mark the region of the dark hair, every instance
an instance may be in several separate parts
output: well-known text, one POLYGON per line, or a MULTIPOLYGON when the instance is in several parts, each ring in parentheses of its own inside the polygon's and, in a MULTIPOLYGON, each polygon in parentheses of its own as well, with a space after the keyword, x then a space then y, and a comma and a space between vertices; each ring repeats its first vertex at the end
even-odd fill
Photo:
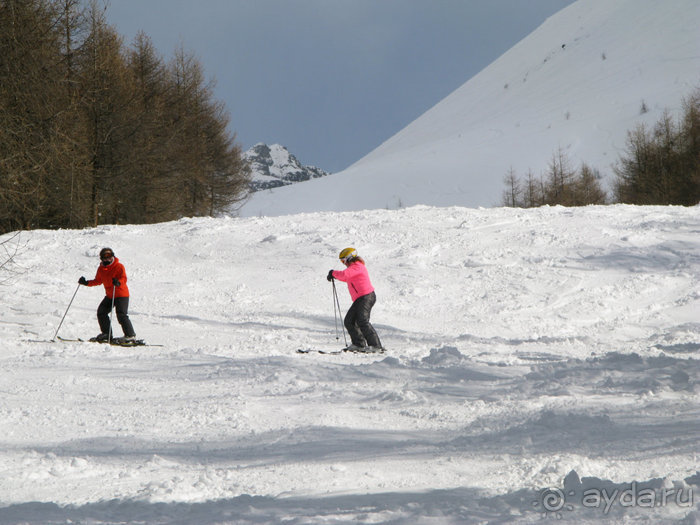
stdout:
POLYGON ((101 249, 99 254, 100 258, 104 257, 107 253, 111 254, 112 258, 114 256, 114 252, 111 248, 107 247, 105 247, 101 249))
POLYGON ((355 262, 359 262, 363 264, 365 264, 365 262, 362 257, 358 256, 354 256, 354 257, 349 258, 345 261, 348 265, 355 262))

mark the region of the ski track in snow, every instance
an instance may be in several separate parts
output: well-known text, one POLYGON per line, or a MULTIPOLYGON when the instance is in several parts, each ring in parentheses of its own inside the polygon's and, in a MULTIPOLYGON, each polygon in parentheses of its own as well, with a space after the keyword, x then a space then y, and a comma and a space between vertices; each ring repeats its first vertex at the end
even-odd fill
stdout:
MULTIPOLYGON (((434 208, 421 206, 397 210, 306 214, 276 218, 183 219, 174 223, 21 233, 18 259, 3 276, 0 370, 0 524, 89 523, 536 523, 544 517, 579 523, 693 523, 700 517, 698 363, 700 344, 700 208, 607 206, 582 208, 500 209, 434 208), (132 296, 129 312, 139 337, 164 347, 119 348, 87 343, 33 342, 52 338, 81 275, 92 278, 101 246, 111 246, 126 267, 132 296), (296 348, 337 348, 331 289, 325 278, 340 248, 354 245, 366 260, 379 298, 371 317, 388 352, 384 355, 298 355, 296 348), (581 504, 584 490, 625 490, 633 482, 637 488, 683 495, 653 508, 615 503, 605 510, 581 504), (549 486, 566 492, 566 505, 549 505, 541 491, 549 486)), ((103 290, 80 287, 59 335, 84 338, 97 334, 95 311, 103 290)), ((337 283, 343 312, 351 304, 343 283, 337 283)))

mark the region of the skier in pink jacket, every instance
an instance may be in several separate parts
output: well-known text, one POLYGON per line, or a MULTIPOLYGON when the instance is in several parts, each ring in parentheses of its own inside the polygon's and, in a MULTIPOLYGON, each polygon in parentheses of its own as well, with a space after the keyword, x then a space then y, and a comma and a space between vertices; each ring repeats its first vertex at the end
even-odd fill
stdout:
POLYGON ((353 302, 344 319, 344 324, 351 339, 351 345, 345 350, 363 352, 383 352, 384 349, 376 332, 370 321, 371 310, 376 301, 376 296, 363 259, 359 257, 356 250, 352 247, 341 250, 339 258, 347 268, 342 271, 330 270, 327 276, 328 281, 335 279, 346 282, 353 302))

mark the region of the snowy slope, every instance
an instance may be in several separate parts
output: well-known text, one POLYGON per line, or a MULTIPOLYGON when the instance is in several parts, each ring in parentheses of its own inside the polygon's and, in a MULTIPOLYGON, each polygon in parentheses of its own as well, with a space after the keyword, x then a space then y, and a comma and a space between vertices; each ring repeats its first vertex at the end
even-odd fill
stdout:
POLYGON ((611 180, 611 166, 624 150, 627 133, 640 123, 655 123, 666 108, 677 115, 684 97, 700 86, 700 3, 696 0, 674 0, 666 3, 655 0, 580 0, 555 15, 517 45, 438 104, 358 162, 334 176, 255 196, 241 210, 242 216, 275 215, 304 211, 378 209, 421 204, 437 205, 490 206, 500 203, 504 176, 511 167, 522 176, 531 169, 537 176, 545 171, 553 154, 561 147, 576 166, 583 160, 611 180))
MULTIPOLYGON (((392 211, 300 214, 290 218, 186 219, 165 224, 22 233, 16 263, 1 270, 0 363, 0 524, 105 523, 253 524, 268 523, 383 523, 416 524, 539 523, 544 515, 571 523, 694 523, 700 518, 698 448, 700 440, 700 319, 700 208, 610 206, 524 210, 413 207, 392 211), (93 276, 100 247, 111 246, 126 266, 132 295, 130 315, 139 336, 165 346, 127 349, 86 343, 33 342, 52 338, 82 275, 93 276), (340 248, 353 244, 366 259, 379 299, 372 318, 389 353, 381 356, 296 354, 297 347, 337 348, 331 288, 325 277, 340 248)), ((98 333, 94 312, 103 294, 97 289, 80 287, 59 335, 85 337, 98 333)), ((341 285, 340 300, 343 312, 350 303, 341 285)))

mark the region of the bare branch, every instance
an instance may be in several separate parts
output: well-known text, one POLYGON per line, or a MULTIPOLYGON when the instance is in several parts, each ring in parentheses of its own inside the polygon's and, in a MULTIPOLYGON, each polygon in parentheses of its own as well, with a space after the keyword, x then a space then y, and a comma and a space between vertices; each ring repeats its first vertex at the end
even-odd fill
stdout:
POLYGON ((22 242, 21 236, 22 231, 18 231, 8 235, 10 236, 0 242, 0 285, 7 285, 14 278, 24 272, 24 269, 19 266, 16 259, 22 248, 26 247, 26 242, 22 242))

